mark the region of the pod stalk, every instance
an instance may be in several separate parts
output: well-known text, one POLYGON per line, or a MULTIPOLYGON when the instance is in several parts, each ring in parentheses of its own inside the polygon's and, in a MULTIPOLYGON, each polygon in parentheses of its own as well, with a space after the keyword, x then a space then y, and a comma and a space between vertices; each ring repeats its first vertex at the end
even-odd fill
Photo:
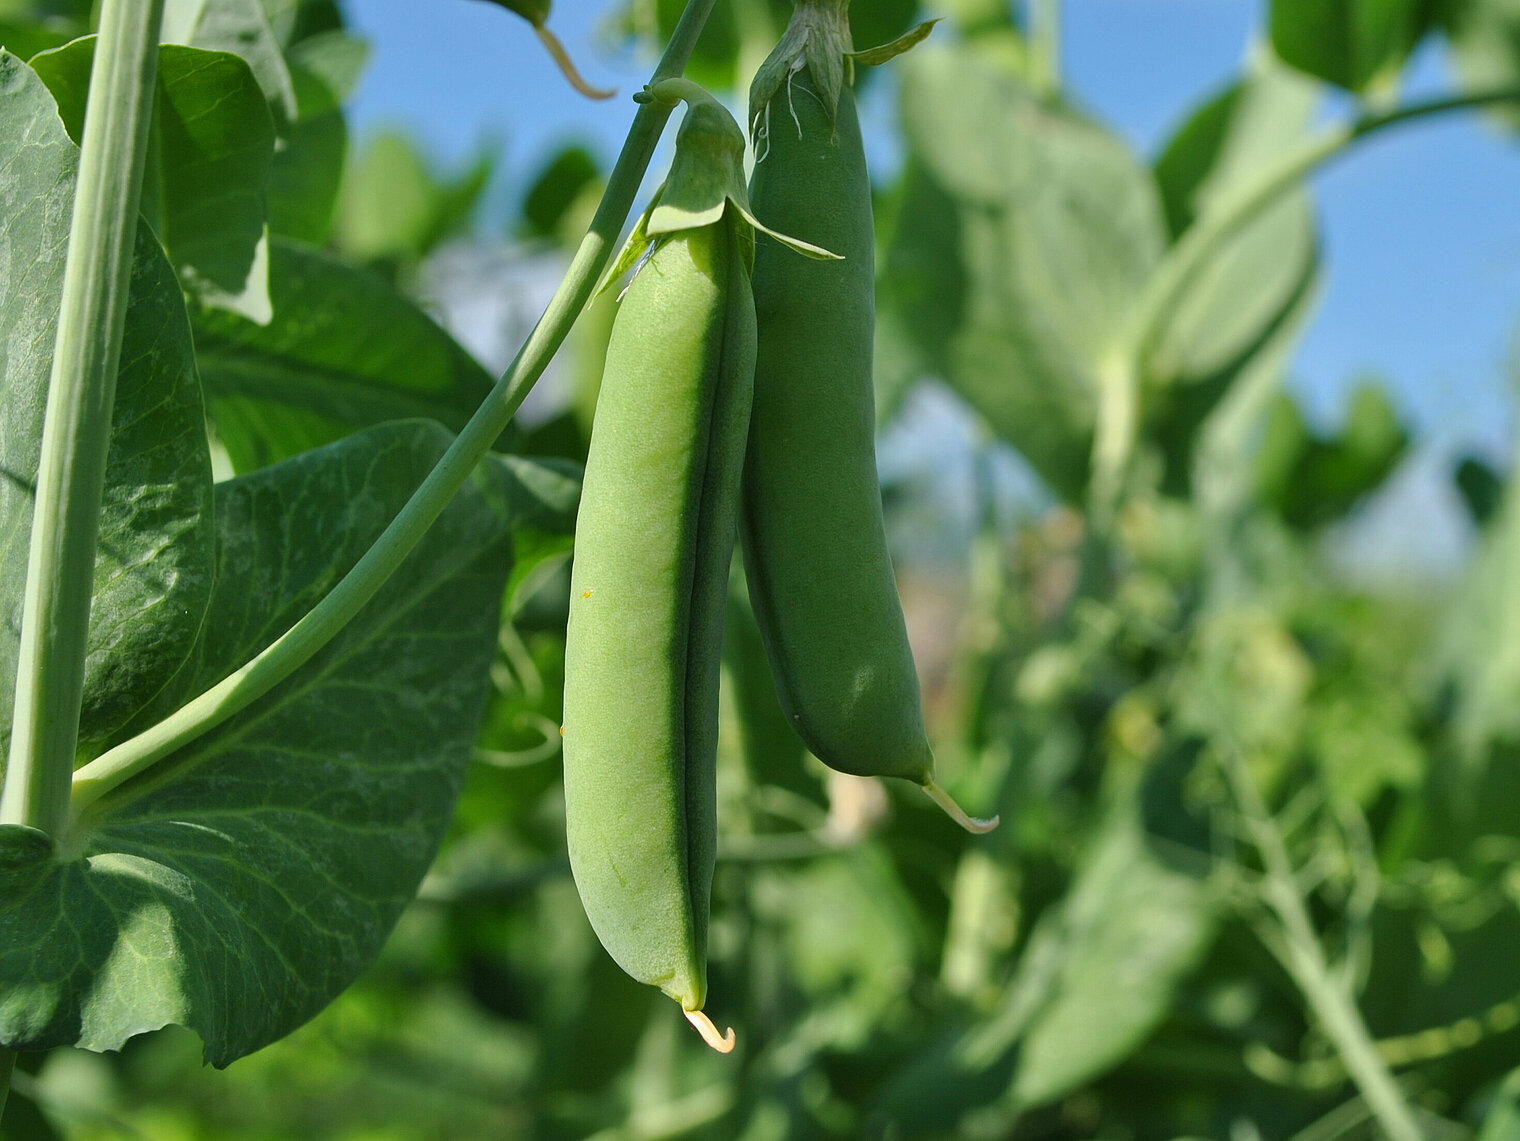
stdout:
POLYGON ((683 1010, 683 1014, 691 1025, 695 1028, 706 1044, 718 1053, 727 1054, 733 1051, 736 1045, 736 1034, 732 1027, 728 1028, 725 1034, 720 1035, 715 1025, 702 1010, 683 1010))
POLYGON ((985 834, 996 828, 1001 820, 997 814, 990 818, 973 818, 955 801, 953 797, 932 779, 924 782, 921 786, 927 795, 953 820, 968 832, 975 834, 985 834))

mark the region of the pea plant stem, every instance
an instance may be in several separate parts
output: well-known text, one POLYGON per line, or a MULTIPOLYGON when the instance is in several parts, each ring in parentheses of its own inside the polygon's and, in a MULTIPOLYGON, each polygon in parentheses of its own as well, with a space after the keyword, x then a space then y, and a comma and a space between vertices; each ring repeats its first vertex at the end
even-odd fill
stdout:
POLYGON ((0 1121, 3 1121, 5 1105, 7 1101, 11 1075, 13 1071, 17 1055, 16 1051, 0 1046, 0 1121))
POLYGON ((1059 92, 1062 81, 1061 56, 1061 0, 1030 0, 1031 33, 1030 48, 1030 77, 1032 85, 1041 96, 1052 97, 1059 92))
POLYGON ((1263 864, 1262 891, 1267 904, 1281 928, 1282 942, 1274 948, 1329 1038, 1369 1108, 1390 1141, 1420 1141, 1424 1136, 1382 1057, 1349 991, 1338 981, 1329 964, 1296 883, 1282 834, 1267 810, 1243 757, 1236 750, 1228 749, 1224 766, 1232 791, 1263 864))
MULTIPOLYGON (((71 802, 76 815, 103 795, 250 705, 290 675, 329 642, 380 589, 451 500, 513 416, 569 332, 611 256, 673 105, 657 99, 640 104, 593 220, 553 298, 511 365, 432 471, 372 547, 320 603, 256 657, 161 722, 98 757, 74 773, 71 802)), ((649 84, 680 76, 715 0, 689 0, 649 84)))
POLYGON ((1387 110, 1371 111, 1304 141, 1210 206, 1167 252, 1142 291, 1114 349, 1105 358, 1098 381, 1099 396, 1093 458, 1093 505, 1096 521, 1112 518, 1138 431, 1139 389, 1145 366, 1195 275, 1220 246, 1311 174, 1348 151, 1357 141, 1393 126, 1450 112, 1520 101, 1520 88, 1510 86, 1422 101, 1387 110))
POLYGON ((12 731, 4 788, 0 796, 0 823, 29 825, 56 837, 67 824, 78 732, 98 530, 120 346, 129 299, 131 267, 149 128, 153 112, 158 35, 164 0, 104 0, 91 76, 42 439, 21 624, 12 731))

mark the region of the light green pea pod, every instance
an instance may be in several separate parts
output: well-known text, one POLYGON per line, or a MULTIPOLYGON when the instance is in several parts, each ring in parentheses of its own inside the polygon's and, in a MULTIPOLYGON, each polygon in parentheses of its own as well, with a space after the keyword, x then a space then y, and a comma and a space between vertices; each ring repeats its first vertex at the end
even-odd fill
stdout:
POLYGON ((695 85, 674 79, 652 88, 654 98, 689 101, 669 177, 618 263, 621 268, 649 253, 625 292, 613 327, 592 433, 577 524, 567 639, 563 737, 568 848, 574 877, 589 919, 604 947, 628 974, 671 995, 710 1045, 725 1052, 734 1046, 733 1031, 722 1037, 705 1014, 708 910, 716 843, 715 767, 721 637, 752 391, 755 333, 750 277, 755 241, 742 174, 743 134, 725 110, 695 85))
POLYGON ((852 53, 845 0, 795 0, 793 18, 779 45, 762 66, 750 91, 750 119, 758 151, 750 191, 756 210, 777 226, 844 254, 838 263, 807 262, 759 249, 753 279, 759 329, 754 404, 745 469, 741 534, 751 601, 766 645, 781 704, 796 731, 819 758, 837 770, 857 775, 901 777, 919 784, 956 820, 971 831, 986 831, 997 823, 969 818, 934 781, 934 758, 923 727, 919 686, 887 546, 876 464, 872 364, 874 284, 871 192, 848 73, 854 62, 881 63, 925 37, 929 24, 874 52, 852 53))

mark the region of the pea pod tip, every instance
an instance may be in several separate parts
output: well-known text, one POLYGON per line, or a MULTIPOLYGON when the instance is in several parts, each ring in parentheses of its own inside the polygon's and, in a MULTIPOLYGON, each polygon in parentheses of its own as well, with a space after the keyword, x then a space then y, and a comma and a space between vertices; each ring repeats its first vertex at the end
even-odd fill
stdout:
POLYGON ((707 1045, 719 1053, 726 1054, 733 1051, 737 1041, 735 1032, 731 1026, 724 1035, 720 1035, 711 1019, 701 1010, 683 1010, 684 1016, 697 1031, 707 1045))
POLYGON ((1000 821, 1000 817, 995 815, 989 819, 971 817, 950 795, 934 781, 930 779, 921 786, 929 797, 938 805, 958 824, 967 831, 976 834, 984 834, 996 828, 1000 821))

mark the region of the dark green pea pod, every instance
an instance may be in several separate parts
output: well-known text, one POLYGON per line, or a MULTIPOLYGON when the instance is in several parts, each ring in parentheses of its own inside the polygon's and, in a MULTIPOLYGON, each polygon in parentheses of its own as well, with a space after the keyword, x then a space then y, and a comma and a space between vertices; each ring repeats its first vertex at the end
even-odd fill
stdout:
POLYGON ((971 819, 934 781, 934 757, 924 729, 918 681, 887 546, 876 464, 872 359, 874 316, 873 225, 870 188, 852 91, 845 80, 850 63, 886 60, 924 37, 928 24, 872 54, 851 52, 846 0, 795 0, 793 20, 778 46, 758 72, 750 95, 750 120, 758 154, 750 189, 755 208, 773 224, 845 255, 838 263, 807 262, 760 249, 752 278, 759 325, 754 402, 745 468, 741 536, 751 601, 766 646, 782 709, 813 753, 834 769, 862 776, 893 776, 919 783, 959 824, 983 832, 997 823, 971 819))
POLYGON ((688 100, 670 177, 630 241, 635 257, 649 251, 623 296, 611 335, 592 433, 578 518, 567 638, 563 738, 567 835, 572 871, 588 916, 604 947, 628 974, 671 995, 712 1047, 732 1049, 733 1032, 721 1037, 704 1013, 709 896, 716 848, 715 768, 721 639, 752 391, 756 331, 750 281, 754 242, 742 176, 743 134, 725 110, 693 84, 656 87, 655 97, 688 100))
POLYGON ((599 100, 611 98, 615 94, 614 90, 597 88, 587 83, 579 73, 558 38, 546 27, 550 9, 550 0, 487 0, 515 13, 528 21, 543 45, 570 84, 585 97, 599 100))

